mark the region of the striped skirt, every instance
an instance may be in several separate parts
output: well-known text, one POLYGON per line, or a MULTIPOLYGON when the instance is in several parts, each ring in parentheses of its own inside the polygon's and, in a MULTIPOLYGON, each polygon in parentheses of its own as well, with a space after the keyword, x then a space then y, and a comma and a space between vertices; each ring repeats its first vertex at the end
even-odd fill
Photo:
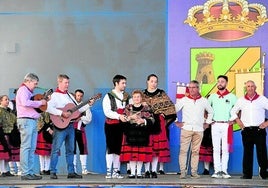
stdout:
POLYGON ((149 146, 131 146, 127 144, 126 140, 126 136, 124 134, 123 136, 123 140, 121 149, 120 160, 121 162, 138 161, 147 162, 151 162, 152 160, 152 152, 153 154, 152 145, 152 141, 151 139, 148 145, 149 146))
POLYGON ((47 142, 44 138, 43 135, 43 134, 41 130, 38 134, 37 140, 37 144, 35 152, 37 155, 48 156, 50 156, 51 152, 51 150, 52 144, 47 142))
POLYGON ((153 147, 153 157, 158 157, 158 161, 161 162, 169 162, 170 160, 170 151, 169 142, 166 133, 166 124, 165 120, 163 116, 159 115, 161 131, 160 133, 156 135, 152 135, 150 136, 152 141, 153 147))

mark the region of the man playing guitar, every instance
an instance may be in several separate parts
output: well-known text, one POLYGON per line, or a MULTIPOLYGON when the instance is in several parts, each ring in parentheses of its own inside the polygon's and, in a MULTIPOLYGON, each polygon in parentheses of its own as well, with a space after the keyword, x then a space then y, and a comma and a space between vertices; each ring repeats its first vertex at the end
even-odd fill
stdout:
MULTIPOLYGON (((64 129, 60 129, 55 126, 54 129, 51 156, 51 161, 50 166, 51 172, 50 179, 56 179, 58 178, 56 174, 57 172, 58 153, 64 141, 65 141, 66 159, 68 175, 67 178, 82 178, 82 176, 75 173, 73 161, 74 157, 74 136, 75 134, 73 124, 75 120, 71 120, 68 125, 64 129)), ((48 102, 47 112, 48 112, 52 115, 51 117, 57 116, 63 119, 68 118, 72 116, 72 111, 66 111, 62 110, 65 106, 69 104, 73 104, 77 105, 73 96, 73 95, 68 92, 69 82, 69 77, 64 74, 59 74, 57 80, 58 86, 54 93, 51 95, 51 99, 48 102)), ((85 111, 94 103, 94 99, 89 101, 89 103, 77 109, 81 113, 85 111)))

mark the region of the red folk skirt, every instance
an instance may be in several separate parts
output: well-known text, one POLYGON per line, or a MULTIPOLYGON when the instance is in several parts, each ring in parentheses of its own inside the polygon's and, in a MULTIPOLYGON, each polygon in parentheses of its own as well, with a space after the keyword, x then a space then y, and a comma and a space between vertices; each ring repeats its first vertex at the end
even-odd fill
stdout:
POLYGON ((0 142, 0 159, 3 160, 9 160, 10 158, 9 153, 5 151, 4 152, 4 148, 2 144, 0 142))
POLYGON ((121 148, 120 161, 123 162, 135 161, 150 162, 152 161, 153 152, 152 147, 152 140, 150 139, 148 146, 131 146, 127 144, 126 140, 126 136, 124 134, 123 136, 122 146, 121 148))
POLYGON ((41 130, 38 134, 37 140, 37 144, 35 152, 37 155, 48 156, 51 154, 51 150, 52 144, 47 142, 48 141, 44 141, 46 140, 44 139, 42 131, 41 130))
POLYGON ((164 117, 161 115, 159 115, 161 131, 160 133, 156 135, 152 135, 150 136, 152 141, 153 147, 153 157, 158 157, 158 161, 161 162, 169 162, 170 160, 170 150, 169 143, 168 139, 166 135, 166 125, 164 117))
MULTIPOLYGON (((10 146, 11 152, 10 161, 17 162, 21 161, 20 160, 20 147, 16 147, 12 146, 8 141, 9 148, 10 146)), ((9 134, 8 136, 10 136, 9 134)))
POLYGON ((199 156, 199 161, 208 162, 213 162, 213 147, 205 147, 201 145, 200 147, 199 156))

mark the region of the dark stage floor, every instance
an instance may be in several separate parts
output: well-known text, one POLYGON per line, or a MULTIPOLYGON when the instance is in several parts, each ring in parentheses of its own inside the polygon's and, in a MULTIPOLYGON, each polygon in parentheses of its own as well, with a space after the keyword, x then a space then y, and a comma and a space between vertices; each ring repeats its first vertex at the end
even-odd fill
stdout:
POLYGON ((259 188, 268 187, 268 180, 263 180, 259 177, 253 177, 253 179, 247 180, 240 179, 240 176, 234 176, 230 179, 214 179, 209 176, 203 176, 199 179, 191 179, 190 176, 186 179, 179 179, 179 176, 174 174, 162 175, 158 175, 158 179, 128 179, 127 176, 123 179, 105 179, 103 175, 95 174, 93 175, 83 175, 83 179, 67 179, 67 175, 59 175, 57 180, 51 180, 49 176, 43 176, 43 180, 33 180, 29 181, 21 180, 19 176, 13 177, 0 177, 0 188, 10 188, 8 187, 17 188, 35 188, 33 187, 40 188, 86 188, 91 187, 108 188, 112 187, 117 188, 200 188, 232 188, 236 187, 243 188, 259 188))

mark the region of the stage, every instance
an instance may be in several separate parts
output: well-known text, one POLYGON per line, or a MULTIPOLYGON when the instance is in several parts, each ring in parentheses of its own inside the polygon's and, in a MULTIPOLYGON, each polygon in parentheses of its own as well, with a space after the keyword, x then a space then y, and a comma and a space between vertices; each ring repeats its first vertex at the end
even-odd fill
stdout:
POLYGON ((113 187, 128 188, 126 187, 137 188, 144 188, 148 187, 153 188, 196 188, 200 187, 210 188, 214 188, 218 187, 223 188, 231 188, 235 187, 244 188, 257 188, 268 187, 268 180, 263 180, 259 177, 256 176, 248 180, 240 179, 240 176, 234 176, 230 179, 214 179, 208 176, 201 175, 201 179, 191 179, 189 175, 188 175, 187 179, 179 179, 179 175, 172 174, 162 175, 158 175, 158 179, 131 179, 127 178, 127 176, 123 179, 105 179, 103 174, 97 174, 91 175, 83 175, 83 179, 67 179, 67 175, 58 175, 58 179, 54 180, 50 180, 50 176, 43 176, 43 180, 33 180, 29 181, 23 180, 18 176, 12 177, 0 177, 0 188, 6 188, 10 187, 15 188, 32 188, 36 187, 41 188, 73 188, 80 187, 84 188, 91 187, 102 187, 106 188, 113 187))

